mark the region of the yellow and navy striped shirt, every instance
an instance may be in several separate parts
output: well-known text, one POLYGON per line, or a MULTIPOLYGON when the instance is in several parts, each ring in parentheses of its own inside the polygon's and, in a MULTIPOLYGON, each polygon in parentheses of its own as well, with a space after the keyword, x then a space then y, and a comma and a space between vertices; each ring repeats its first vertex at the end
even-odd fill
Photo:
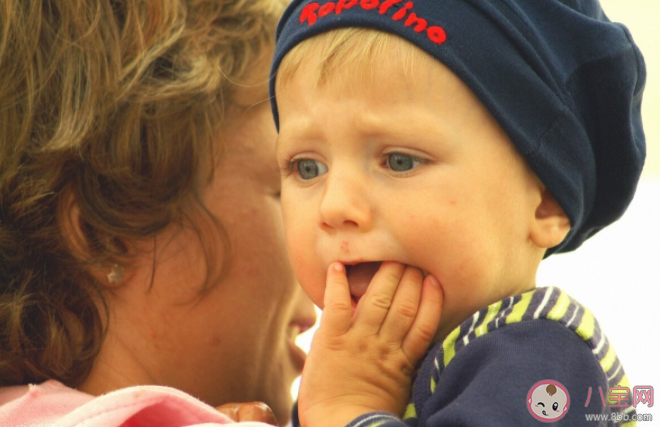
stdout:
POLYGON ((356 427, 399 426, 404 423, 410 426, 499 426, 538 425, 527 408, 527 394, 536 383, 545 380, 557 381, 566 388, 570 396, 569 407, 564 417, 552 423, 558 426, 634 426, 633 416, 635 411, 628 393, 623 400, 607 393, 613 388, 630 388, 629 381, 615 352, 590 311, 558 288, 548 287, 537 289, 499 301, 477 312, 455 329, 441 342, 432 347, 423 361, 416 375, 409 405, 402 420, 389 414, 377 413, 365 414, 349 424, 356 427), (600 416, 599 421, 588 420, 589 414, 600 416))

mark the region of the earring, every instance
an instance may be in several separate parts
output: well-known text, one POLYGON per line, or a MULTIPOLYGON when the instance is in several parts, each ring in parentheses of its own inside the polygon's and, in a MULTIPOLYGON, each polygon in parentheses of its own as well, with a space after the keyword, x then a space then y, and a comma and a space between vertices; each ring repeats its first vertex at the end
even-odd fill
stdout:
POLYGON ((122 281, 125 271, 124 267, 119 265, 120 264, 114 264, 107 275, 108 282, 112 284, 118 284, 122 281))

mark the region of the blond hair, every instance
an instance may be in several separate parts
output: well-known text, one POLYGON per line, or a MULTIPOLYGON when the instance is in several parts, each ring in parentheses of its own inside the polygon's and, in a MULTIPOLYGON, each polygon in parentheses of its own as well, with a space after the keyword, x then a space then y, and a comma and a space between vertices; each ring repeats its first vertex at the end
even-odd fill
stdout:
POLYGON ((254 63, 270 51, 276 22, 284 7, 279 0, 52 0, 48 1, 2 0, 0 14, 0 386, 56 379, 73 387, 85 379, 100 348, 104 333, 104 321, 95 299, 104 307, 102 288, 87 272, 90 265, 110 266, 127 256, 129 242, 152 237, 169 225, 183 219, 182 207, 196 195, 195 182, 202 157, 212 150, 236 82, 244 79, 254 63), (80 208, 86 255, 74 254, 71 238, 62 225, 62 206, 72 196, 80 208))
POLYGON ((317 84, 322 85, 331 79, 338 79, 349 83, 370 78, 374 69, 378 68, 381 64, 374 62, 374 58, 391 58, 397 62, 405 76, 412 76, 416 67, 434 62, 433 58, 411 43, 395 35, 370 28, 348 27, 328 31, 304 40, 291 49, 282 60, 277 70, 277 87, 285 84, 292 79, 299 68, 304 64, 309 62, 310 57, 318 57, 314 71, 317 84))

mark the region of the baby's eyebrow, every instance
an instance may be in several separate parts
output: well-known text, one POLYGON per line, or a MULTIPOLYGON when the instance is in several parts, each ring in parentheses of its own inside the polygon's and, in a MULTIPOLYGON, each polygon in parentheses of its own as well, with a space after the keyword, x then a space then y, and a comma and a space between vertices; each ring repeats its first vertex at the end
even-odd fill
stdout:
POLYGON ((275 147, 276 153, 279 153, 282 148, 289 145, 294 141, 295 141, 295 137, 293 140, 289 137, 288 138, 285 134, 283 137, 281 131, 277 136, 275 143, 275 147))
POLYGON ((300 140, 294 136, 292 139, 290 134, 289 136, 285 135, 283 137, 282 133, 278 133, 276 140, 276 149, 280 148, 281 146, 290 144, 295 141, 300 140))
POLYGON ((314 140, 318 135, 311 130, 315 129, 312 127, 298 126, 297 124, 293 126, 289 126, 286 131, 281 129, 280 130, 277 135, 275 148, 278 149, 284 144, 294 144, 301 141, 305 141, 314 140))
POLYGON ((290 137, 287 137, 286 133, 283 135, 282 131, 278 132, 276 140, 276 150, 281 146, 291 141, 290 137))

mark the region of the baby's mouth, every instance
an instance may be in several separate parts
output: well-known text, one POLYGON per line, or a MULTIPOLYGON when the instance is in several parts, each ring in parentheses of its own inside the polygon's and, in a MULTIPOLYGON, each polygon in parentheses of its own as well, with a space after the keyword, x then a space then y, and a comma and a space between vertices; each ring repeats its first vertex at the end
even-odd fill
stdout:
POLYGON ((349 288, 352 299, 355 305, 359 302, 360 298, 365 294, 370 283, 382 264, 382 260, 377 262, 365 262, 352 265, 346 265, 347 278, 349 283, 349 288))

